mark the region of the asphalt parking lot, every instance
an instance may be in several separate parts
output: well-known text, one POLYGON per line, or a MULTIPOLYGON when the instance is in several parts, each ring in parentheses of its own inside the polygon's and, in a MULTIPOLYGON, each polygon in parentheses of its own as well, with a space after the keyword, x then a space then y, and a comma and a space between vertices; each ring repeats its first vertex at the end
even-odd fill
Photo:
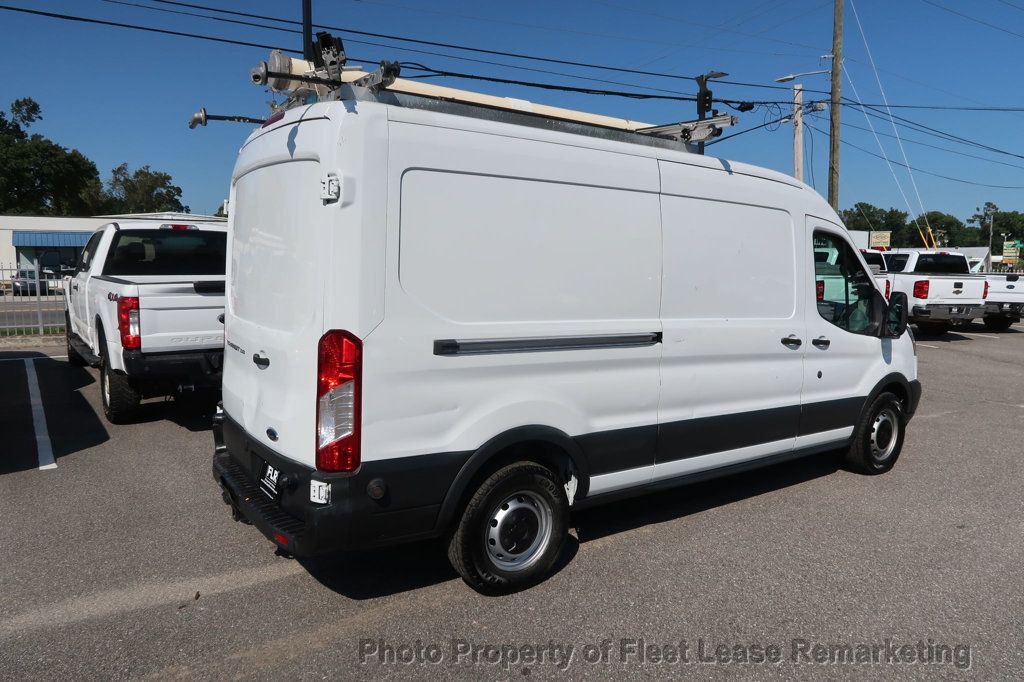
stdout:
POLYGON ((837 468, 835 457, 825 456, 623 502, 574 515, 575 535, 555 576, 539 586, 507 597, 483 597, 457 579, 439 545, 431 543, 301 562, 280 556, 255 529, 233 522, 209 473, 212 447, 208 413, 200 406, 161 401, 147 404, 139 424, 114 427, 102 420, 95 371, 68 366, 61 346, 0 346, 0 679, 149 677, 282 679, 459 676, 490 678, 572 676, 813 678, 942 677, 1016 678, 1024 667, 1024 464, 1020 443, 1024 403, 1024 332, 992 334, 977 326, 918 344, 924 396, 896 469, 881 477, 865 477, 837 468), (815 662, 815 645, 879 652, 877 660, 815 662), (779 647, 781 662, 749 662, 757 648, 779 647), (952 652, 943 662, 927 662, 944 645, 952 652), (915 663, 900 654, 904 644, 915 649, 915 663))

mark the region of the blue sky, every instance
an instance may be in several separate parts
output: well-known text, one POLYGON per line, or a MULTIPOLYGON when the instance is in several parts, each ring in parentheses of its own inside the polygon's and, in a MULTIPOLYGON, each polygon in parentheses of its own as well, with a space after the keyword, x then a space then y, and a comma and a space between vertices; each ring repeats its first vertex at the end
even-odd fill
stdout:
MULTIPOLYGON (((235 153, 251 127, 223 122, 190 132, 186 120, 202 105, 210 112, 264 117, 269 94, 248 83, 247 72, 267 55, 262 50, 0 12, 0 63, 6 64, 3 108, 16 97, 31 96, 42 104, 44 117, 35 130, 94 159, 104 176, 122 161, 171 172, 193 212, 212 212, 226 196, 235 153)), ((722 69, 735 81, 770 84, 780 75, 828 67, 819 57, 831 51, 832 0, 736 0, 726 3, 608 0, 497 3, 462 0, 313 0, 316 23, 564 59, 687 75, 722 69)), ((1024 69, 1024 0, 934 0, 939 4, 1022 35, 1017 36, 947 13, 923 0, 857 0, 856 6, 890 103, 938 105, 1024 105, 1018 86, 1024 69)), ((146 10, 97 0, 6 0, 11 5, 299 48, 299 35, 146 10)), ((909 143, 904 144, 911 166, 984 184, 1024 186, 1024 159, 998 155, 902 130, 904 137, 1022 166, 1000 165, 909 143)), ((693 118, 693 103, 637 101, 452 80, 449 85, 659 123, 693 118)), ((1024 154, 1024 114, 902 110, 899 115, 1011 152, 1024 154)), ((915 180, 925 208, 967 217, 987 199, 1007 210, 1024 210, 1024 190, 977 187, 916 173, 915 180)), ((884 161, 845 146, 842 151, 841 206, 858 201, 907 209, 884 161)), ((614 89, 627 87, 359 44, 355 35, 345 41, 351 57, 416 61, 440 69, 614 89)), ((755 131, 708 149, 725 157, 792 172, 791 126, 755 131)), ((846 0, 846 64, 864 102, 882 102, 850 1, 846 0)), ((600 79, 694 94, 694 83, 438 50, 444 52, 600 79)), ((298 20, 301 0, 195 0, 200 4, 298 20)), ((732 99, 787 100, 789 91, 718 85, 714 94, 732 99)), ((813 180, 825 195, 828 138, 813 131, 813 180)), ((847 126, 843 138, 878 154, 872 133, 847 126)), ((779 112, 763 108, 741 116, 740 131, 779 116, 779 112)), ((905 170, 896 170, 915 212, 919 202, 905 170)), ((803 77, 804 88, 827 90, 827 75, 803 77)), ((847 107, 843 121, 866 128, 862 114, 847 107)), ((902 160, 896 140, 882 136, 887 155, 902 160)), ((825 132, 828 128, 827 111, 809 122, 825 132)), ((875 120, 878 132, 893 133, 886 123, 875 120)))

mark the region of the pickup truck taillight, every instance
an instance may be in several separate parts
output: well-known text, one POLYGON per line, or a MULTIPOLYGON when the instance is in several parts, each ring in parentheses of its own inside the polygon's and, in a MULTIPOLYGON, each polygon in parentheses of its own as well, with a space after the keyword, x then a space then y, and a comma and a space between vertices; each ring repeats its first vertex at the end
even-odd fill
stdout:
POLYGON ((141 349, 141 338, 139 304, 139 299, 135 297, 120 297, 117 304, 118 324, 122 349, 141 349))
POLYGON ((914 281, 912 292, 913 298, 927 299, 929 294, 930 284, 929 280, 914 281))
POLYGON ((347 331, 333 330, 323 335, 318 344, 316 459, 316 469, 329 472, 354 472, 360 464, 361 379, 362 345, 359 339, 347 331))
POLYGON ((820 302, 824 301, 825 291, 825 283, 821 280, 816 280, 816 301, 820 302))
POLYGON ((989 292, 989 282, 987 281, 986 280, 984 284, 983 299, 987 299, 989 292))
POLYGON ((891 284, 888 278, 885 282, 885 288, 884 295, 886 299, 890 299, 891 289, 891 284))

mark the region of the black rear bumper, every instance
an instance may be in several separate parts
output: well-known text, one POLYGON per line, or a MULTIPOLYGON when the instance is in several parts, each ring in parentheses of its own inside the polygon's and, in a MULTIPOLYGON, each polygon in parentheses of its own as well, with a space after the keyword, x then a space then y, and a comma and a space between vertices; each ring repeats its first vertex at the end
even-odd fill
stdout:
POLYGON ((189 384, 198 388, 220 387, 223 358, 223 349, 212 349, 199 351, 181 352, 147 353, 137 350, 123 350, 122 355, 126 374, 130 377, 138 379, 173 382, 180 384, 189 384))
POLYGON ((297 556, 314 556, 342 550, 392 545, 437 536, 440 505, 469 453, 433 454, 364 463, 354 474, 326 474, 282 456, 249 436, 241 426, 219 408, 213 427, 215 446, 212 475, 222 488, 225 501, 279 547, 297 556), (258 485, 268 463, 280 472, 277 499, 272 499, 258 485), (330 483, 330 501, 326 505, 310 501, 310 480, 330 483), (372 480, 382 481, 387 492, 380 500, 372 499, 366 490, 372 480))

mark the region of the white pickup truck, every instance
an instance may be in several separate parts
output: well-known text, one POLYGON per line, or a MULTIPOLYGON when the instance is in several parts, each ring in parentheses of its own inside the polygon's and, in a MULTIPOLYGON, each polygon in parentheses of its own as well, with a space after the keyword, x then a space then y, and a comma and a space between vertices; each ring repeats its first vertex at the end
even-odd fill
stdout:
POLYGON ((116 424, 132 418, 143 398, 189 391, 219 388, 223 354, 223 323, 226 252, 226 225, 214 223, 178 224, 133 221, 107 224, 92 235, 84 249, 74 274, 64 279, 67 346, 69 363, 99 367, 102 406, 107 419, 116 424))
POLYGON ((953 324, 967 321, 982 316, 989 287, 983 275, 971 274, 967 258, 962 253, 929 250, 898 253, 885 253, 884 259, 888 267, 891 290, 906 293, 910 303, 909 319, 922 333, 938 335, 947 332, 953 324))
POLYGON ((982 320, 987 328, 992 331, 1006 331, 1013 323, 1020 322, 1024 308, 1024 281, 1019 273, 984 273, 988 289, 982 320))

